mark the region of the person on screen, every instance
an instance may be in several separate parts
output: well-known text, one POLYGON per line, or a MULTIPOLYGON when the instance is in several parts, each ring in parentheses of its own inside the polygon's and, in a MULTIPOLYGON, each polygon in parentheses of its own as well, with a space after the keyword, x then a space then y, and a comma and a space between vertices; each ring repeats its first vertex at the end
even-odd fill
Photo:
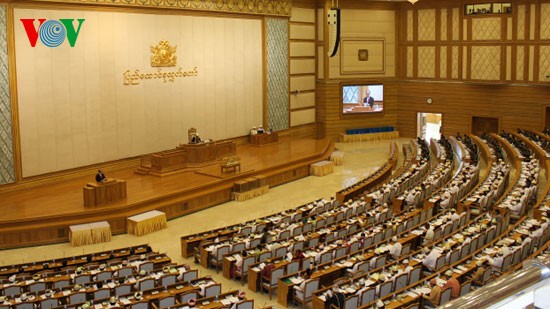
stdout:
POLYGON ((374 98, 370 95, 370 91, 368 89, 366 92, 366 96, 363 100, 363 106, 367 106, 367 105, 372 108, 374 104, 374 98))
POLYGON ((102 183, 106 181, 106 176, 104 174, 101 170, 98 170, 98 171, 95 178, 97 183, 102 183))

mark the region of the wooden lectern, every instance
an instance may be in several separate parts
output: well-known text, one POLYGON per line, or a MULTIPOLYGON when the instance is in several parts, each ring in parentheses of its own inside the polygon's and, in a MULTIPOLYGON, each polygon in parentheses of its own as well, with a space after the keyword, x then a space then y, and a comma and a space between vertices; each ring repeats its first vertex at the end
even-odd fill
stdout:
POLYGON ((84 204, 86 206, 95 206, 112 203, 118 201, 127 197, 126 181, 110 178, 102 183, 94 183, 90 182, 83 188, 84 204))

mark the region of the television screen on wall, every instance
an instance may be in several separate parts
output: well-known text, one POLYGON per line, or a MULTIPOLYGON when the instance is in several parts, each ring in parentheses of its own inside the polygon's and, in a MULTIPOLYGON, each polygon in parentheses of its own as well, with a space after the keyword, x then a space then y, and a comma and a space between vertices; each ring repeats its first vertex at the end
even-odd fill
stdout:
POLYGON ((373 113, 382 112, 384 108, 384 88, 382 84, 358 84, 354 85, 342 85, 342 113, 345 115, 349 114, 368 113, 373 113))

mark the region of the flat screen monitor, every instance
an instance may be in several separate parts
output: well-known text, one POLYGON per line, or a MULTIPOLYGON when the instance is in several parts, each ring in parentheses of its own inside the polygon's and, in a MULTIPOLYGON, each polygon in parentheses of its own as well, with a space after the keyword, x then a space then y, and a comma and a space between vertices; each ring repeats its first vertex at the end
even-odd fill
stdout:
POLYGON ((342 113, 345 115, 351 114, 374 113, 382 112, 384 108, 384 88, 382 84, 358 84, 354 85, 342 85, 342 113))

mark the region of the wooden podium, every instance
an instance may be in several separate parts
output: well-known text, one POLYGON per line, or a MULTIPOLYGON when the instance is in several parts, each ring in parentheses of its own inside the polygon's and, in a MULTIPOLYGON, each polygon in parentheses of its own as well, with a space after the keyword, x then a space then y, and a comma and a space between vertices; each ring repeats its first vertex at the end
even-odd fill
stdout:
POLYGON ((127 197, 127 192, 126 181, 122 180, 115 179, 109 178, 105 182, 101 183, 94 183, 90 182, 83 188, 84 204, 86 206, 95 206, 112 203, 118 201, 127 197))

